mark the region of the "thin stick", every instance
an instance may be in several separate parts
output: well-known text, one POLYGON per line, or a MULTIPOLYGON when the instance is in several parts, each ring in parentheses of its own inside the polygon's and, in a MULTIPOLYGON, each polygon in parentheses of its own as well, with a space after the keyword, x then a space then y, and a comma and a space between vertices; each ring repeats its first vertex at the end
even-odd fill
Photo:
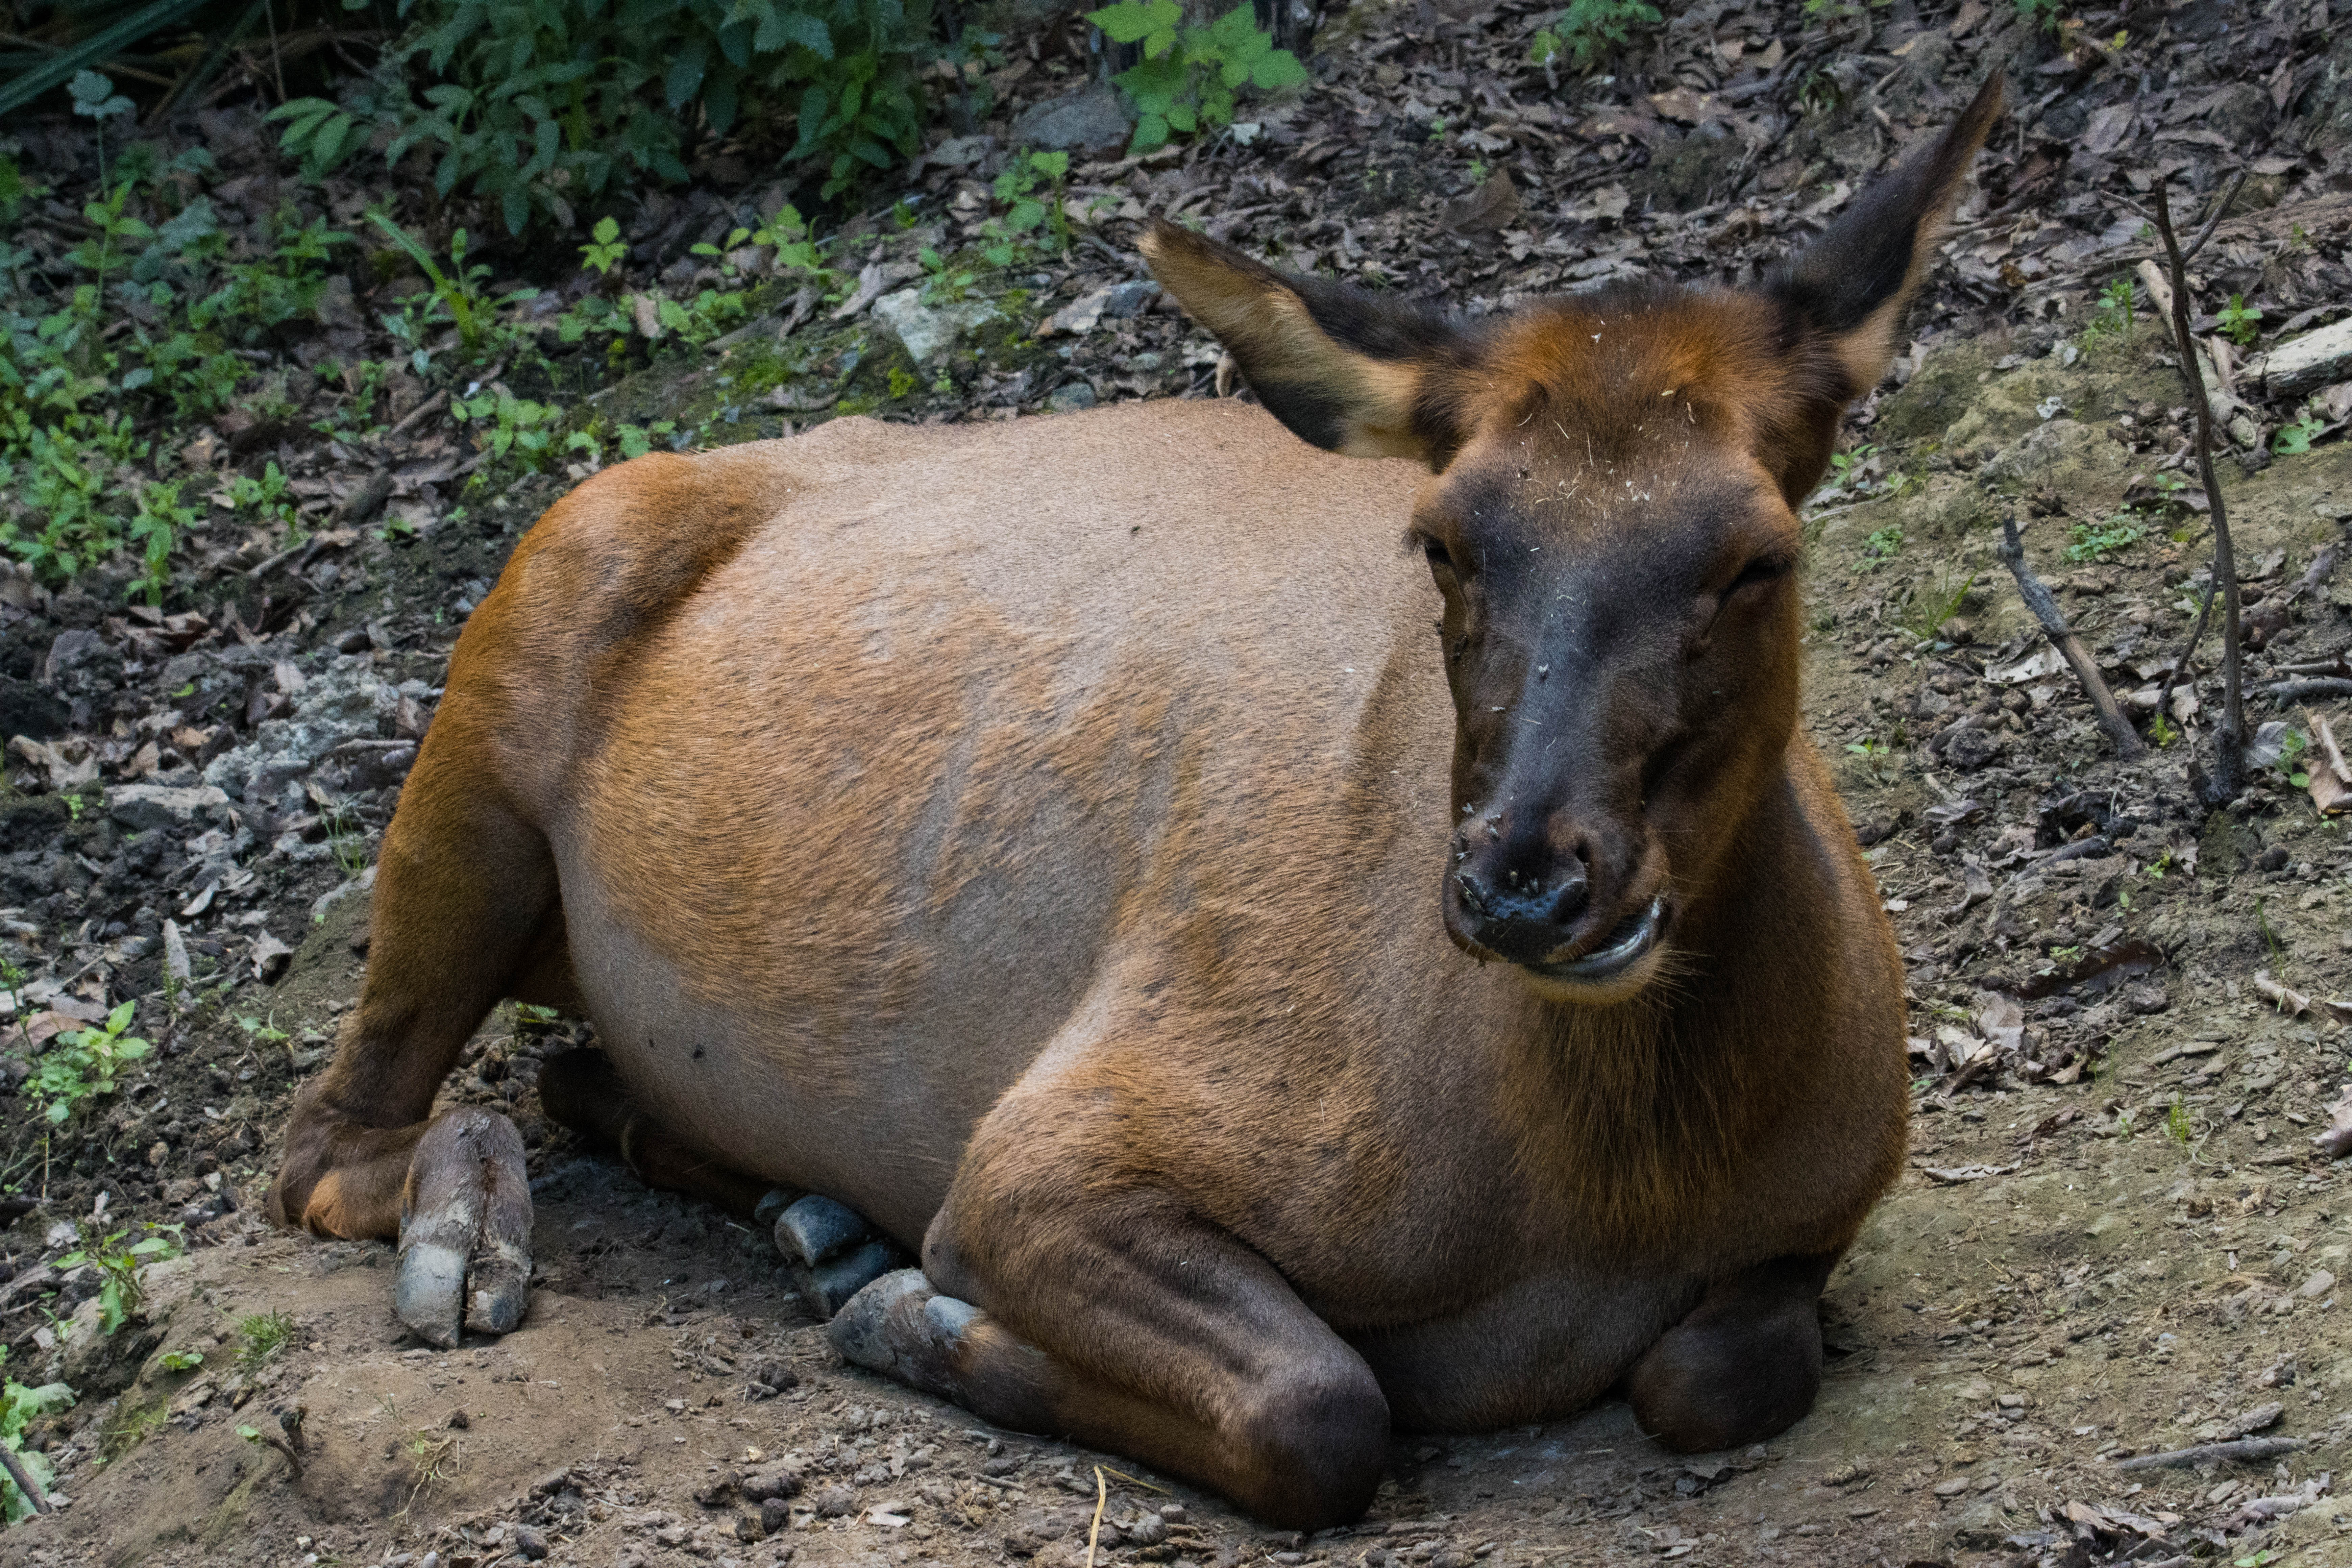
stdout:
POLYGON ((2213 236, 2233 205, 2248 178, 2250 171, 2242 169, 2212 216, 2196 239, 2186 250, 2183 260, 2193 260, 2213 236))
POLYGON ((0 1444, 0 1466, 4 1466, 11 1478, 37 1514, 47 1514, 53 1511, 53 1506, 17 1453, 0 1444))
POLYGON ((2209 581, 2189 638, 2167 675, 2158 693, 2157 710, 2159 717, 2166 713, 2169 696, 2175 684, 2185 669, 2206 629, 2218 580, 2209 574, 2209 581))
POLYGON ((2307 724, 2319 738, 2331 767, 2340 780, 2348 785, 2352 785, 2352 769, 2348 769, 2328 721, 2306 709, 2305 714, 2307 724))
MULTIPOLYGON (((2213 574, 2221 588, 2223 605, 2223 715, 2214 735, 2215 769, 2207 795, 2208 805, 2217 805, 2237 796, 2243 784, 2243 742, 2242 609, 2231 535, 2213 460, 2212 410, 2192 352, 2182 356, 2181 370, 2197 415, 2197 451, 2215 539, 2213 574)), ((2174 332, 2179 344, 2190 345, 2186 265, 2170 217, 2167 182, 2159 181, 2155 191, 2158 226, 2169 259, 2174 332)))
POLYGON ((1086 1568, 1095 1568, 1100 1528, 1107 1500, 1107 1486, 1102 1467, 1095 1466, 1094 1470, 1097 1483, 1097 1501, 1089 1531, 1086 1564, 1086 1568))
POLYGON ((2012 510, 2004 519, 2003 542, 1996 550, 2016 581, 2021 596, 2034 614, 2047 637, 2071 667, 2122 758, 2140 756, 2146 747, 2126 716, 2123 713, 2095 661, 2071 628, 2051 593, 2026 563, 2012 510))
POLYGON ((2118 1471, 2155 1468, 2187 1468, 2208 1463, 2254 1462, 2302 1449, 2305 1446, 2301 1439, 2284 1437, 2280 1438, 2251 1438, 2204 1445, 2116 1461, 2114 1467, 2118 1471))

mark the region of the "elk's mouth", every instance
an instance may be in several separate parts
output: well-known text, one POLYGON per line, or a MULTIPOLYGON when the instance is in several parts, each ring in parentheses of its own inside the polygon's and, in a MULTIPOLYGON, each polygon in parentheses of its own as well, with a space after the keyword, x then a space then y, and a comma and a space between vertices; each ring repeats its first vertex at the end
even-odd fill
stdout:
POLYGON ((1666 921, 1664 896, 1654 898, 1611 931, 1599 947, 1573 960, 1526 965, 1532 973, 1552 980, 1585 984, 1601 983, 1615 979, 1639 963, 1660 942, 1666 921))

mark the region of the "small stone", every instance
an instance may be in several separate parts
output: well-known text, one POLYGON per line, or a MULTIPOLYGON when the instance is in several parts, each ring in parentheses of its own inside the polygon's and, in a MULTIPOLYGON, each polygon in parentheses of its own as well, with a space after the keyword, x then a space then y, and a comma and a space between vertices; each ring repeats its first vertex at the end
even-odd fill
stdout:
POLYGON ((764 1532, 773 1535, 788 1527, 791 1517, 791 1505, 782 1497, 770 1497, 760 1503, 760 1521, 764 1532))
POLYGON ((824 1518, 840 1518, 849 1516, 856 1509, 855 1491, 848 1486, 836 1483, 817 1492, 814 1500, 818 1514, 824 1518))
POLYGON ((1083 380, 1070 383, 1055 390, 1046 399, 1047 407, 1055 413, 1070 413, 1094 407, 1098 400, 1091 385, 1083 380))
POLYGON ((1063 97, 1036 103, 1016 119, 1010 132, 1011 145, 1095 153, 1112 153, 1125 148, 1131 128, 1117 93, 1106 85, 1097 84, 1063 97))
POLYGON ((2299 1292, 2305 1299, 2317 1300, 2326 1295, 2336 1285, 2337 1278, 2330 1271, 2324 1268, 2314 1272, 2301 1286, 2299 1292))
POLYGON ((539 1527, 526 1523, 516 1525, 514 1531, 514 1549, 517 1554, 527 1560, 535 1562, 543 1560, 550 1554, 550 1546, 546 1535, 539 1527))
POLYGON ((118 824, 137 833, 160 828, 175 832, 188 831, 226 813, 230 802, 223 790, 209 784, 185 787, 135 784, 119 786, 107 794, 108 815, 118 824))
POLYGON ((466 1430, 470 1428, 470 1419, 465 1409, 459 1408, 452 1411, 446 1419, 446 1425, 450 1430, 466 1430))
POLYGON ((878 298, 872 307, 873 317, 898 338, 908 353, 919 365, 928 365, 945 356, 966 332, 998 318, 999 312, 989 303, 976 300, 933 307, 924 303, 919 290, 909 289, 878 298))

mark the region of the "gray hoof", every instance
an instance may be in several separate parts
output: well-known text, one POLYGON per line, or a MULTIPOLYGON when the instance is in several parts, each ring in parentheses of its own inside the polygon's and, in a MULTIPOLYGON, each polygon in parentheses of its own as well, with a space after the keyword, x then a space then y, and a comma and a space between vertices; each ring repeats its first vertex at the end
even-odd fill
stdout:
POLYGON ((402 1322, 427 1342, 446 1349, 457 1343, 462 1327, 499 1335, 518 1327, 527 1309, 531 1214, 522 1139, 505 1117, 469 1106, 447 1112, 429 1128, 412 1155, 396 1264, 394 1310, 402 1322))
POLYGON ((940 1294, 919 1268, 907 1268, 882 1274, 856 1293, 835 1315, 827 1331, 830 1341, 845 1360, 935 1395, 953 1399, 960 1393, 954 1358, 966 1329, 979 1315, 967 1302, 940 1294))
POLYGON ((812 1194, 793 1201, 774 1222, 774 1239, 780 1252, 791 1262, 811 1269, 871 1236, 873 1228, 863 1216, 833 1199, 812 1194))
POLYGON ((774 1222, 774 1240, 791 1269, 796 1288, 814 1314, 829 1320, 850 1300, 873 1280, 912 1261, 902 1248, 887 1237, 877 1234, 866 1219, 839 1202, 810 1194, 786 1205, 774 1222))

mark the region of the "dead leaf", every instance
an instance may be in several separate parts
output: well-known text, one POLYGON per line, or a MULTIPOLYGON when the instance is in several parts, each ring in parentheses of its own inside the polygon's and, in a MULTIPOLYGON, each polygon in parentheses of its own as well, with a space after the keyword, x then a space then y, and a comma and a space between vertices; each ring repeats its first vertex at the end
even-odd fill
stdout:
POLYGON ((1497 169, 1487 180, 1470 194, 1446 206, 1443 221, 1446 229, 1460 233, 1496 233, 1517 220, 1522 209, 1519 195, 1507 169, 1497 169))
POLYGON ((294 950, 265 930, 256 935, 250 952, 253 973, 262 983, 274 984, 285 973, 294 950))

